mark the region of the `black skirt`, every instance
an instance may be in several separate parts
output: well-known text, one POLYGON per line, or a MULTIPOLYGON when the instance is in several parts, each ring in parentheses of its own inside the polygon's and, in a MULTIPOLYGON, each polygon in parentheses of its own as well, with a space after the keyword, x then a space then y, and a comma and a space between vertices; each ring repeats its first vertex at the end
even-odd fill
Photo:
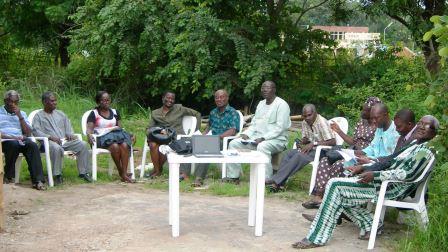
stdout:
POLYGON ((110 132, 104 135, 97 138, 98 142, 97 141, 97 146, 100 148, 106 148, 106 149, 111 145, 115 143, 120 144, 125 143, 129 146, 131 146, 131 138, 129 134, 130 133, 128 133, 122 129, 118 129, 110 132))

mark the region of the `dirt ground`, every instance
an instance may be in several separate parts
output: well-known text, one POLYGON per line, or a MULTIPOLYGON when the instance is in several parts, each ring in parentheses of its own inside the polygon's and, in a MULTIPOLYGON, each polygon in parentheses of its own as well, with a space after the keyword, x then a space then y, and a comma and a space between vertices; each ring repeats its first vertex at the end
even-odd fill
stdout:
MULTIPOLYGON (((141 184, 125 185, 117 183, 108 184, 86 184, 71 186, 42 192, 31 189, 26 185, 5 185, 6 232, 0 235, 0 251, 216 251, 294 251, 290 244, 304 237, 307 233, 310 223, 303 219, 300 214, 306 211, 298 203, 274 198, 266 198, 263 232, 263 237, 254 237, 254 228, 247 226, 247 217, 248 197, 219 197, 199 193, 181 193, 180 224, 180 238, 171 238, 171 229, 168 223, 168 195, 166 191, 147 189, 141 184)), ((345 222, 337 227, 334 237, 327 246, 314 251, 362 251, 367 249, 367 241, 357 240, 358 230, 353 224, 345 222)), ((380 237, 376 244, 377 251, 388 251, 384 244, 391 242, 386 234, 380 237)))

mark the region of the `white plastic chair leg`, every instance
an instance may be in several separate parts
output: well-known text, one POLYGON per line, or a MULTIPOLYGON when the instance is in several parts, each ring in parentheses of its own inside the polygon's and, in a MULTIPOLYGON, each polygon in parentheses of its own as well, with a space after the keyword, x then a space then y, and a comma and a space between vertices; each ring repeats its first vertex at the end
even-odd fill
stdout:
POLYGON ((223 163, 222 166, 222 178, 224 179, 226 176, 226 163, 223 163))
POLYGON ((135 175, 134 158, 133 149, 131 146, 131 153, 129 161, 130 170, 131 174, 132 174, 131 179, 135 179, 135 175))
POLYGON ((95 181, 97 180, 97 161, 96 148, 93 147, 92 150, 92 180, 95 181))
POLYGON ((420 211, 419 211, 421 219, 422 226, 426 229, 427 227, 428 222, 429 224, 429 220, 426 206, 424 205, 420 207, 420 211))
POLYGON ((149 150, 149 148, 147 143, 146 140, 142 151, 142 152, 141 170, 140 171, 140 178, 143 178, 144 174, 146 159, 147 153, 149 150))
POLYGON ((20 181, 20 175, 22 159, 23 158, 22 156, 18 156, 17 160, 16 158, 15 167, 15 182, 17 185, 20 181))
POLYGON ((54 186, 52 170, 51 164, 50 153, 49 147, 49 143, 47 138, 45 138, 44 141, 44 145, 46 161, 47 171, 48 177, 48 181, 49 187, 53 187, 54 186))
POLYGON ((108 166, 108 175, 111 176, 113 175, 113 170, 115 167, 114 161, 113 161, 112 157, 109 157, 108 166))
POLYGON ((192 163, 191 166, 191 172, 190 170, 191 175, 194 175, 195 169, 195 163, 192 163))

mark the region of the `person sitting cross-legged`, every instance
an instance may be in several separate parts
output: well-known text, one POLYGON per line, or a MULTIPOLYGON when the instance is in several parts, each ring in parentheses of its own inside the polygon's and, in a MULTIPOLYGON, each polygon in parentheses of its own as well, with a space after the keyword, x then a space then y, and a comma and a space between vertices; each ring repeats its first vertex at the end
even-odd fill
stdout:
MULTIPOLYGON (((203 133, 203 135, 207 135, 211 132, 212 135, 219 135, 221 142, 224 137, 230 136, 234 136, 239 130, 240 120, 238 112, 232 107, 228 103, 229 97, 227 91, 222 89, 215 91, 214 98, 216 106, 210 113, 209 120, 207 127, 203 133)), ((191 185, 194 187, 198 187, 202 186, 208 170, 208 164, 201 163, 196 165, 195 175, 196 177, 194 183, 191 185)))
POLYGON ((387 167, 380 171, 370 171, 364 172, 355 177, 345 178, 332 178, 328 183, 323 199, 322 203, 311 225, 310 230, 307 237, 291 245, 295 248, 300 249, 308 249, 326 245, 330 239, 336 226, 337 220, 341 214, 344 214, 358 226, 364 234, 359 237, 359 239, 368 240, 373 221, 373 215, 365 206, 366 203, 376 200, 382 181, 389 180, 403 181, 408 183, 395 183, 389 187, 386 192, 385 199, 395 200, 404 198, 412 194, 415 189, 418 185, 413 182, 424 170, 433 156, 433 154, 426 144, 430 140, 436 136, 439 124, 435 117, 429 115, 421 118, 416 129, 415 140, 402 149, 391 161, 387 167))
POLYGON ((327 145, 332 146, 336 144, 335 136, 330 127, 329 123, 325 118, 318 114, 314 105, 312 104, 307 104, 303 107, 302 114, 304 120, 302 123, 302 135, 301 146, 296 146, 299 148, 288 151, 282 159, 277 172, 272 178, 266 180, 266 184, 272 187, 273 191, 275 191, 286 183, 287 179, 301 169, 313 160, 316 153, 316 149, 317 145, 327 145))
POLYGON ((55 185, 61 184, 63 182, 62 171, 64 151, 73 151, 76 156, 79 177, 88 182, 93 182, 89 174, 91 167, 91 157, 88 145, 86 142, 79 140, 74 134, 72 126, 67 116, 61 111, 56 109, 57 105, 57 98, 53 92, 46 92, 42 94, 42 101, 44 109, 38 112, 33 119, 33 135, 40 137, 48 137, 49 141, 50 157, 53 169, 52 168, 53 175, 55 178, 55 185))

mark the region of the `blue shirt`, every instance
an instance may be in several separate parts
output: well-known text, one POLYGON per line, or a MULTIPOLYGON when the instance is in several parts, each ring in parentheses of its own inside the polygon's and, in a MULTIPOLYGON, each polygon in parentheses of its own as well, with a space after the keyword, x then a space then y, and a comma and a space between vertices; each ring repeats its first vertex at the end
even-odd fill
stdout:
MULTIPOLYGON (((21 136, 23 135, 21 127, 19 117, 14 113, 8 113, 3 105, 0 109, 0 132, 3 134, 11 135, 16 136, 21 136)), ((25 112, 24 111, 20 111, 21 114, 25 121, 27 125, 31 127, 25 112)))
POLYGON ((375 158, 382 157, 390 155, 394 152, 398 139, 400 136, 396 129, 394 122, 392 121, 388 129, 385 131, 381 128, 377 128, 375 134, 374 138, 369 146, 368 146, 362 150, 367 156, 371 158, 375 158))
POLYGON ((232 128, 236 129, 237 133, 239 131, 240 119, 238 112, 232 107, 228 105, 224 108, 226 109, 221 113, 218 108, 214 108, 210 113, 209 120, 209 128, 211 131, 213 136, 214 135, 220 135, 226 131, 232 128))

